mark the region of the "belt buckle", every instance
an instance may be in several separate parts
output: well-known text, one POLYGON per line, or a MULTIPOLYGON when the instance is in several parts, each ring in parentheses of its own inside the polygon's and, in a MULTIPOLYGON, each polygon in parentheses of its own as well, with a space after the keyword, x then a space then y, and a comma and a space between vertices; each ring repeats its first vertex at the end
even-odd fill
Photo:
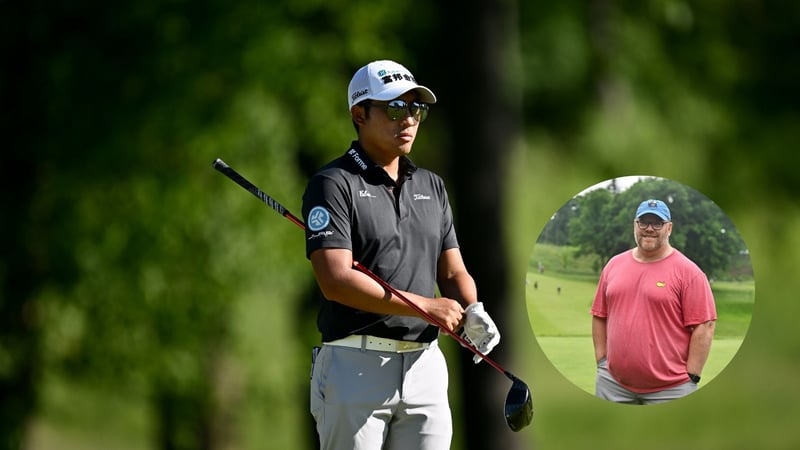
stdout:
POLYGON ((418 342, 402 341, 397 342, 397 352, 403 352, 415 350, 421 348, 423 344, 418 342))

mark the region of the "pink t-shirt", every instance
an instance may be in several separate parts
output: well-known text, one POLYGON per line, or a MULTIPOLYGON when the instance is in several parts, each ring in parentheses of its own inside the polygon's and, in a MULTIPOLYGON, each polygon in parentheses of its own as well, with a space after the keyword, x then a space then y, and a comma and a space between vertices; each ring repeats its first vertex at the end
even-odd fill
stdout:
POLYGON ((609 372, 621 385, 634 392, 649 393, 675 386, 688 381, 686 368, 691 334, 689 327, 717 318, 713 296, 706 276, 697 265, 677 250, 660 261, 648 263, 636 262, 630 249, 612 258, 603 269, 591 310, 592 315, 607 319, 607 359, 609 372))

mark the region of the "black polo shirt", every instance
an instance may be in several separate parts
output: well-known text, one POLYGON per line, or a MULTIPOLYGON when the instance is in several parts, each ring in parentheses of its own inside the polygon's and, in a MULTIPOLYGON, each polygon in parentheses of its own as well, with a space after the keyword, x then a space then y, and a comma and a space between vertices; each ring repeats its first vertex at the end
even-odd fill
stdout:
MULTIPOLYGON (((306 225, 306 256, 320 248, 342 248, 351 250, 354 258, 396 289, 428 297, 435 296, 437 266, 440 255, 446 249, 458 247, 450 206, 443 180, 433 172, 417 167, 406 156, 400 159, 399 183, 371 160, 355 140, 347 152, 318 171, 310 180, 304 194, 302 212, 306 225)), ((438 337, 438 328, 419 318, 368 313, 325 299, 320 292, 321 305, 317 323, 324 343, 353 334, 367 334, 380 337, 430 343, 438 337)))

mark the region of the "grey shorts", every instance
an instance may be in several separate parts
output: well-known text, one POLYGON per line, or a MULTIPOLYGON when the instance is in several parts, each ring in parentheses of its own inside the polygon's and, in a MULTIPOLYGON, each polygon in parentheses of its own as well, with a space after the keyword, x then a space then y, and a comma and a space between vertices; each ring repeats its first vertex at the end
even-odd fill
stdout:
POLYGON ((358 449, 409 450, 449 450, 452 434, 452 421, 447 392, 448 386, 448 372, 444 356, 435 341, 433 345, 424 350, 399 353, 326 345, 318 353, 312 370, 310 410, 315 419, 322 450, 354 450, 358 449))
POLYGON ((610 374, 607 367, 607 361, 605 357, 598 362, 598 369, 596 381, 596 396, 603 399, 619 403, 630 404, 653 404, 662 403, 681 398, 696 391, 698 387, 696 383, 689 381, 674 387, 651 393, 642 394, 631 391, 619 384, 610 374))

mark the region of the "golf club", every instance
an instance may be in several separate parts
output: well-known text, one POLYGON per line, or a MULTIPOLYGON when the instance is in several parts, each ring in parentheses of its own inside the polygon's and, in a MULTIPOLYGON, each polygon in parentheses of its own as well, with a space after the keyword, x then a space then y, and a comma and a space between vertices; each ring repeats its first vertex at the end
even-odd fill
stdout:
MULTIPOLYGON (((357 261, 353 261, 353 267, 371 278, 387 290, 400 299, 430 322, 436 325, 443 331, 455 339, 463 346, 480 357, 496 370, 511 380, 512 384, 506 398, 504 410, 507 424, 512 431, 518 431, 531 423, 533 418, 533 409, 531 392, 527 385, 520 379, 478 350, 475 346, 431 316, 393 287, 357 261)), ((222 160, 218 158, 212 164, 214 168, 238 184, 266 204, 305 231, 305 225, 303 221, 295 216, 279 203, 246 179, 222 160)))

